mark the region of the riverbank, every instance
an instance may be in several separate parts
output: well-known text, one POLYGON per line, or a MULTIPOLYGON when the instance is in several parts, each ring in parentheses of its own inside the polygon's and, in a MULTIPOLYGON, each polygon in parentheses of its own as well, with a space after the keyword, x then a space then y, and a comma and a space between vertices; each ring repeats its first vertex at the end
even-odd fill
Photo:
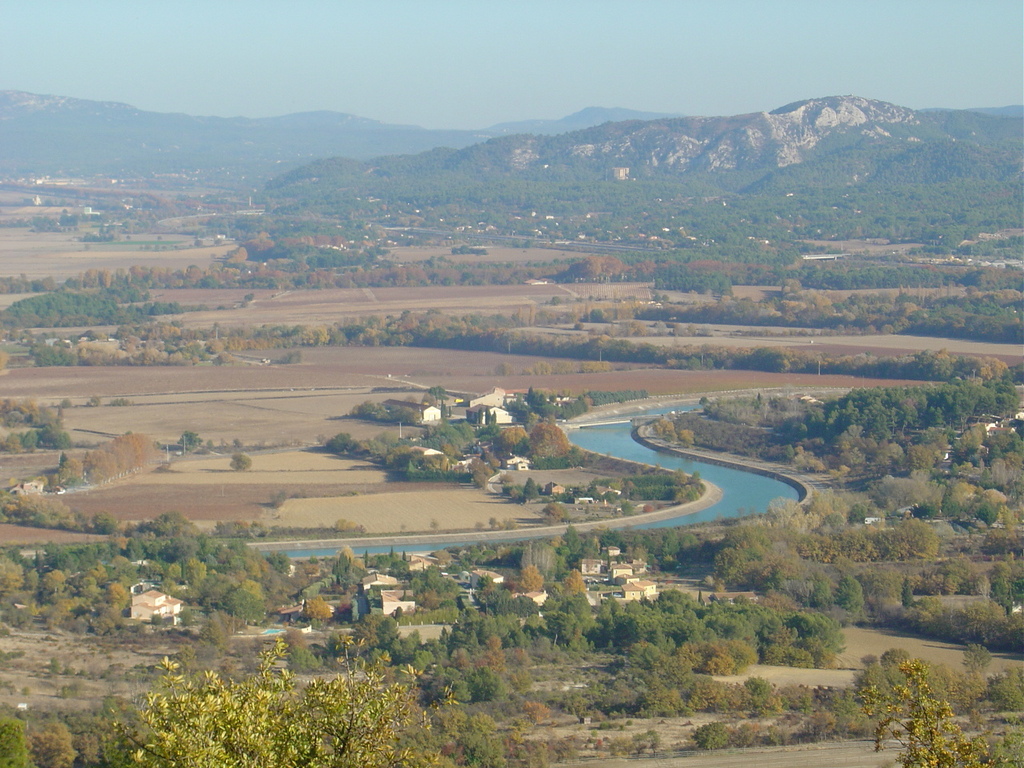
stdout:
MULTIPOLYGON (((764 510, 767 500, 778 494, 765 498, 764 488, 755 489, 752 475, 764 476, 758 483, 771 481, 789 487, 796 496, 806 497, 815 484, 808 482, 788 482, 778 476, 793 474, 774 467, 769 471, 752 471, 750 466, 738 458, 734 462, 709 452, 706 456, 693 455, 693 459, 707 465, 701 472, 706 489, 701 498, 688 504, 676 505, 649 513, 573 524, 577 531, 642 527, 654 527, 666 521, 687 517, 703 522, 716 517, 709 511, 728 496, 736 506, 723 510, 724 517, 748 514, 755 509, 764 510), (720 481, 730 490, 726 494, 707 474, 717 464, 724 471, 747 479, 725 478, 720 481), (736 501, 737 492, 749 494, 746 500, 736 501)), ((301 539, 252 542, 248 545, 263 551, 326 553, 346 546, 356 549, 391 547, 408 551, 441 548, 445 546, 486 542, 507 542, 564 535, 568 525, 520 527, 512 530, 469 530, 435 531, 412 534, 399 533, 316 539, 301 539)), ((631 438, 629 425, 632 417, 648 415, 675 407, 696 406, 702 397, 752 395, 758 393, 765 395, 783 391, 760 388, 720 393, 663 396, 599 407, 560 426, 576 433, 576 428, 603 423, 622 423, 624 438, 647 455, 628 458, 622 453, 595 446, 590 452, 603 473, 610 475, 647 471, 660 464, 652 454, 658 451, 677 455, 679 459, 692 459, 668 445, 649 445, 631 438)))
MULTIPOLYGON (((716 400, 724 398, 754 397, 759 394, 763 397, 787 395, 797 391, 795 387, 759 387, 724 391, 713 391, 687 394, 655 395, 642 400, 635 400, 592 407, 585 413, 567 420, 563 426, 569 428, 578 428, 615 419, 629 420, 636 416, 641 416, 653 410, 674 407, 695 407, 704 399, 716 400)), ((802 394, 809 394, 815 396, 840 396, 850 391, 850 387, 807 387, 797 390, 802 394)))
POLYGON ((808 501, 815 492, 820 492, 830 489, 824 477, 815 477, 807 474, 792 472, 787 466, 757 459, 722 453, 690 448, 682 448, 653 436, 651 423, 636 425, 632 430, 633 438, 650 449, 659 452, 670 453, 684 458, 731 468, 764 476, 784 483, 797 490, 799 502, 808 501))
POLYGON ((627 529, 697 513, 715 505, 723 498, 722 488, 705 481, 705 493, 697 500, 631 516, 566 525, 543 526, 511 530, 446 532, 359 537, 261 542, 251 542, 247 545, 262 552, 330 550, 348 547, 354 549, 390 546, 399 551, 413 551, 413 548, 439 549, 450 545, 512 541, 561 536, 571 527, 580 532, 610 529, 627 529))
MULTIPOLYGON (((643 400, 601 406, 569 421, 566 426, 576 428, 620 419, 633 422, 632 436, 634 440, 654 451, 678 456, 682 458, 725 467, 768 477, 788 485, 796 490, 801 503, 810 499, 815 492, 823 492, 832 489, 827 476, 798 472, 787 465, 731 454, 695 448, 683 448, 655 437, 650 426, 651 422, 637 423, 637 419, 649 414, 650 410, 674 407, 695 407, 705 397, 752 397, 759 394, 766 397, 785 393, 786 388, 752 388, 750 389, 685 396, 660 396, 643 400)), ((817 396, 840 395, 848 392, 848 388, 820 388, 808 393, 817 396)))

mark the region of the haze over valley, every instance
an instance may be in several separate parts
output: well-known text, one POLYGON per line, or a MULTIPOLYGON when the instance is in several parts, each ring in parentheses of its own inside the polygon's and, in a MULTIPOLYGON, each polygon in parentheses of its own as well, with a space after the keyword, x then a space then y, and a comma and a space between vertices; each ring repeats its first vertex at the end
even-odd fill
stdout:
POLYGON ((0 764, 28 768, 418 766, 503 768, 818 765, 1019 765, 1024 701, 1024 146, 1024 8, 1003 0, 836 4, 717 2, 311 3, 40 3, 6 8, 0 31, 0 514, 0 764))

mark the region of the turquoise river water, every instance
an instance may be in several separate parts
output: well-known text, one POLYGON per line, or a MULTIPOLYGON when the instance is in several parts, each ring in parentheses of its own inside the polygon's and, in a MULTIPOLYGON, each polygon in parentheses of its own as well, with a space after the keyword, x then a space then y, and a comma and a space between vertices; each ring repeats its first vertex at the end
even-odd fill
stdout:
MULTIPOLYGON (((748 472, 686 459, 672 454, 657 452, 634 441, 631 436, 631 425, 625 422, 570 430, 568 434, 571 441, 580 447, 597 453, 691 473, 699 472, 702 478, 720 487, 723 493, 722 499, 714 505, 702 511, 680 517, 634 526, 636 528, 655 528, 672 527, 764 512, 771 501, 777 498, 797 499, 797 491, 783 482, 748 472)), ((291 557, 327 557, 335 555, 338 550, 334 548, 291 550, 284 552, 291 557)), ((435 551, 457 543, 445 540, 442 534, 436 542, 418 543, 408 551, 424 552, 435 551)), ((391 550, 402 551, 401 538, 397 536, 394 546, 355 548, 359 552, 377 553, 391 550)), ((521 539, 531 538, 527 530, 521 539)))

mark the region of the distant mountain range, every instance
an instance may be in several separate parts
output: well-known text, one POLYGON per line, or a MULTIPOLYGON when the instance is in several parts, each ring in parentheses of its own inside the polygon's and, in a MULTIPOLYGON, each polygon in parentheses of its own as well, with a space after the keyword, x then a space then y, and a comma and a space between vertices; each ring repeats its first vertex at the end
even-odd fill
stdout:
POLYGON ((677 114, 644 112, 620 108, 589 107, 563 118, 556 120, 531 120, 498 124, 484 131, 493 135, 525 133, 543 135, 553 135, 600 125, 610 122, 637 120, 647 121, 671 117, 682 117, 677 114))
POLYGON ((1022 168, 1022 120, 962 111, 919 112, 885 102, 844 95, 797 102, 769 112, 723 117, 690 117, 614 122, 557 135, 519 134, 494 138, 462 149, 439 148, 413 156, 379 158, 364 164, 349 160, 319 161, 281 175, 267 186, 275 196, 290 187, 298 197, 308 197, 306 187, 318 185, 325 193, 342 187, 358 194, 373 194, 403 184, 431 185, 435 189, 489 187, 504 180, 571 185, 619 178, 671 182, 677 194, 682 182, 692 195, 853 186, 936 184, 952 181, 1011 182, 1020 180, 1022 168))
POLYGON ((940 110, 916 112, 880 102, 846 96, 812 100, 765 113, 730 117, 690 118, 620 109, 588 108, 559 120, 540 120, 506 123, 475 131, 436 130, 389 124, 338 112, 308 112, 269 118, 222 118, 148 112, 126 105, 4 90, 0 95, 0 177, 101 175, 119 178, 166 174, 180 174, 251 186, 318 158, 341 157, 362 161, 396 155, 443 154, 452 163, 484 162, 519 171, 537 166, 546 153, 562 165, 560 147, 566 147, 574 167, 592 166, 604 173, 609 162, 631 166, 634 174, 657 173, 657 169, 743 170, 765 162, 783 167, 804 161, 821 144, 835 143, 834 136, 847 136, 842 142, 890 139, 906 142, 945 138, 974 146, 990 146, 1020 135, 1021 106, 969 112, 940 110), (1010 117, 980 116, 981 111, 1010 117))
POLYGON ((344 113, 320 111, 265 118, 227 118, 148 112, 121 103, 92 101, 3 90, 0 95, 0 175, 106 175, 120 177, 172 173, 250 177, 258 181, 317 157, 338 156, 362 160, 388 155, 419 153, 440 146, 460 148, 500 135, 521 132, 552 134, 622 119, 650 119, 664 115, 620 109, 590 108, 559 120, 508 123, 477 131, 423 129, 417 126, 388 124, 344 113))

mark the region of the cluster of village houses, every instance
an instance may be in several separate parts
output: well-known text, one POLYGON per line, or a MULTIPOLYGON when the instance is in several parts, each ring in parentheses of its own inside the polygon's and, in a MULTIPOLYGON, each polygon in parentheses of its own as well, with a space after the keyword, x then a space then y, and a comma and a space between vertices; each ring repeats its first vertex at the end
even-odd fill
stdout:
MULTIPOLYGON (((583 559, 580 563, 580 570, 585 582, 591 585, 607 584, 620 588, 616 590, 589 591, 585 593, 591 604, 596 606, 602 598, 626 601, 658 598, 658 584, 648 578, 647 564, 643 560, 618 561, 622 551, 616 546, 605 549, 606 559, 583 559)), ((416 611, 417 606, 409 590, 403 589, 399 579, 391 575, 374 571, 362 579, 360 589, 370 612, 392 616, 407 615, 416 611)), ((457 574, 442 573, 445 577, 455 580, 468 596, 487 585, 506 586, 506 576, 496 571, 479 568, 457 574)), ((414 554, 407 556, 406 563, 410 572, 419 572, 431 567, 440 567, 439 561, 431 555, 414 554)), ((526 596, 540 607, 550 597, 546 590, 526 592, 512 592, 513 597, 526 596)), ((297 616, 301 611, 301 606, 285 609, 284 616, 297 616)))
MULTIPOLYGON (((500 388, 494 388, 489 392, 470 399, 466 402, 465 412, 467 421, 479 424, 512 424, 513 420, 511 413, 504 408, 508 395, 506 391, 500 388)), ((407 408, 418 415, 420 423, 433 423, 441 421, 443 414, 439 406, 402 400, 390 399, 382 402, 382 406, 390 408, 397 407, 407 408)))
MULTIPOLYGON (((614 599, 625 602, 658 598, 658 584, 650 579, 646 562, 638 559, 620 561, 622 554, 618 547, 607 547, 604 558, 581 559, 579 569, 585 582, 594 588, 605 584, 618 589, 590 589, 584 594, 594 607, 603 599, 614 599)), ((415 600, 397 577, 372 569, 360 582, 360 595, 366 611, 396 617, 413 613, 418 609, 415 600)), ((140 583, 133 588, 130 617, 142 621, 153 621, 155 616, 168 623, 177 624, 184 605, 183 601, 160 592, 150 583, 140 583)), ((507 584, 505 575, 495 571, 479 568, 457 574, 442 573, 460 585, 466 595, 471 595, 490 584, 500 588, 507 584)), ((432 567, 440 567, 440 562, 434 555, 412 554, 405 557, 409 572, 420 572, 432 567)), ((303 612, 303 604, 279 608, 273 615, 279 623, 290 624, 299 620, 303 612)), ((550 596, 546 590, 526 592, 512 592, 513 597, 525 596, 541 607, 550 596)))
MULTIPOLYGON (((514 423, 514 419, 510 411, 504 407, 511 394, 500 388, 493 388, 490 392, 471 398, 467 401, 456 400, 460 403, 465 402, 465 420, 472 424, 485 425, 509 425, 514 423)), ((392 399, 387 399, 380 404, 388 409, 403 408, 413 412, 416 416, 419 424, 430 424, 440 422, 444 415, 439 406, 426 403, 392 399)), ((531 469, 529 458, 516 456, 510 456, 502 461, 502 469, 518 471, 531 469)), ((474 457, 466 457, 462 461, 451 464, 448 468, 452 471, 468 471, 474 457)), ((443 456, 442 452, 435 449, 416 447, 415 451, 425 456, 443 456)))
MULTIPOLYGON (((604 583, 621 589, 587 591, 587 597, 594 606, 606 597, 626 601, 658 598, 658 584, 648 578, 647 564, 640 560, 620 562, 621 552, 618 547, 608 547, 605 552, 605 559, 583 559, 578 566, 585 582, 592 585, 604 583)), ((416 612, 417 606, 408 590, 404 589, 396 577, 372 570, 361 582, 360 591, 365 610, 392 616, 416 612)), ((152 585, 140 584, 133 589, 130 617, 134 619, 151 622, 155 616, 170 623, 177 623, 183 605, 182 601, 157 591, 152 585)), ((508 424, 513 422, 511 414, 504 407, 508 393, 500 388, 493 388, 490 392, 468 400, 466 408, 467 419, 475 423, 508 424)), ((459 583, 469 595, 486 583, 500 586, 506 583, 505 575, 482 568, 468 572, 444 575, 459 583)), ((414 411, 423 424, 442 420, 442 410, 436 405, 396 400, 386 400, 381 404, 388 408, 400 407, 414 411)), ((408 571, 415 572, 439 565, 438 560, 430 555, 411 554, 407 559, 408 571)), ((276 613, 278 622, 291 623, 301 618, 303 605, 281 607, 276 613)), ((528 470, 531 464, 527 458, 512 456, 503 461, 503 469, 528 470)), ((540 606, 548 599, 548 592, 513 592, 514 597, 525 596, 540 606)), ((563 494, 566 489, 555 483, 548 483, 543 490, 545 495, 563 494)), ((426 456, 442 453, 433 449, 415 447, 426 456)), ((593 502, 591 498, 581 497, 576 502, 593 502)))

